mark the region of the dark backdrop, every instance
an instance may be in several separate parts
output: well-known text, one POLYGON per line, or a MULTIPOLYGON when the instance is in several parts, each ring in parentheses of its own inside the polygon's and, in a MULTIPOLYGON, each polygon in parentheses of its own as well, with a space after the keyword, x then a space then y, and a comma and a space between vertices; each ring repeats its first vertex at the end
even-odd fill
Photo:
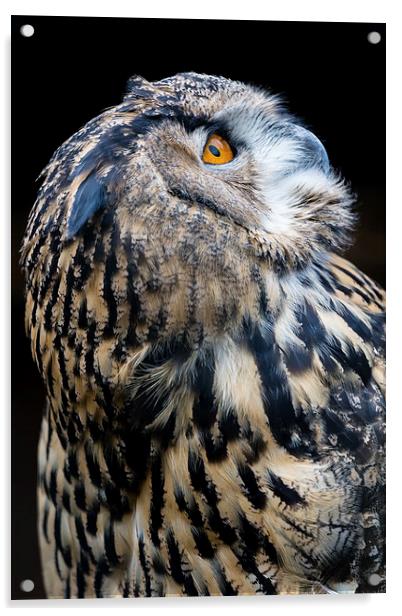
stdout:
POLYGON ((302 117, 324 143, 333 163, 351 183, 358 196, 360 221, 355 244, 348 256, 367 273, 384 285, 385 168, 385 24, 367 24, 180 20, 50 17, 17 16, 12 19, 12 392, 12 598, 43 597, 36 533, 35 485, 36 479, 36 446, 44 394, 24 333, 23 312, 23 282, 18 265, 18 252, 28 215, 38 188, 36 179, 57 146, 100 111, 119 102, 130 74, 139 74, 152 81, 182 71, 193 71, 218 74, 263 86, 284 95, 291 111, 302 117), (36 588, 28 595, 18 588, 23 579, 33 579, 36 588), (23 38, 19 32, 21 25, 29 23, 36 29, 32 38, 23 38), (376 45, 368 43, 367 34, 372 30, 380 32, 383 41, 376 45))

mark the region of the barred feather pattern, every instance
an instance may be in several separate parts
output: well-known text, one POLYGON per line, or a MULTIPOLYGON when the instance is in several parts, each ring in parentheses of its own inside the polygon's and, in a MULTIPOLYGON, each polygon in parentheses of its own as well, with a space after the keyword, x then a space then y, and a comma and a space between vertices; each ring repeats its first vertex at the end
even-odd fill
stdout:
MULTIPOLYGON (((325 593, 384 591, 384 293, 376 284, 347 261, 330 251, 325 235, 302 242, 265 237, 250 227, 226 218, 217 208, 206 207, 166 188, 163 177, 135 158, 113 181, 115 200, 110 207, 101 208, 77 236, 66 238, 67 223, 75 194, 88 175, 86 155, 99 145, 98 126, 129 126, 139 114, 107 111, 63 146, 51 161, 28 226, 21 259, 26 273, 26 327, 32 342, 32 352, 46 387, 47 399, 40 438, 38 479, 39 531, 44 579, 48 597, 84 597, 325 593)), ((132 93, 147 110, 147 85, 132 82, 132 93)), ((146 147, 138 140, 136 155, 146 147)), ((161 96, 172 96, 164 84, 161 96)))

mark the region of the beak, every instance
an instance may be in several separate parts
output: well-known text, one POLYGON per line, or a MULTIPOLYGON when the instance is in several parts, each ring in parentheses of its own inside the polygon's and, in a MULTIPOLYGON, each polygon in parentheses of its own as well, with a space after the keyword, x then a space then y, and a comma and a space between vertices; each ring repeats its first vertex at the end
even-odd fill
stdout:
POLYGON ((289 162, 287 173, 292 173, 296 171, 314 168, 321 170, 324 174, 328 174, 330 169, 330 165, 327 153, 321 141, 310 131, 299 125, 288 122, 283 122, 275 126, 275 132, 278 137, 293 144, 295 152, 293 160, 289 162))
POLYGON ((298 125, 293 125, 294 135, 300 145, 302 155, 301 166, 306 169, 314 167, 318 168, 326 174, 330 171, 330 165, 327 153, 325 148, 319 139, 310 131, 298 125))

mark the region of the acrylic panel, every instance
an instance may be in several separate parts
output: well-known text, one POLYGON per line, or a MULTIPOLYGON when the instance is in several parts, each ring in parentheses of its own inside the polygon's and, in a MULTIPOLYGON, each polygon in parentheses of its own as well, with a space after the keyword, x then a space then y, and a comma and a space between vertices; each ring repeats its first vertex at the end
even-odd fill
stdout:
POLYGON ((385 592, 385 406, 384 297, 385 275, 385 24, 46 17, 12 17, 12 389, 12 598, 43 598, 369 593, 385 592))

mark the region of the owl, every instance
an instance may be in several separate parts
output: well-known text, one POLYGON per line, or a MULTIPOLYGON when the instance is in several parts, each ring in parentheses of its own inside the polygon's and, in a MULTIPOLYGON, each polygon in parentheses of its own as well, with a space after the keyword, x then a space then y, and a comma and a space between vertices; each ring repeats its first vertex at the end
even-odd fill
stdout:
POLYGON ((384 292, 340 254, 349 244, 355 220, 351 190, 331 166, 324 145, 269 92, 221 77, 185 72, 153 83, 133 76, 123 101, 90 121, 58 149, 43 173, 43 183, 29 219, 21 253, 26 282, 26 330, 47 393, 38 451, 38 523, 43 577, 48 598, 380 592, 384 590, 384 292))

